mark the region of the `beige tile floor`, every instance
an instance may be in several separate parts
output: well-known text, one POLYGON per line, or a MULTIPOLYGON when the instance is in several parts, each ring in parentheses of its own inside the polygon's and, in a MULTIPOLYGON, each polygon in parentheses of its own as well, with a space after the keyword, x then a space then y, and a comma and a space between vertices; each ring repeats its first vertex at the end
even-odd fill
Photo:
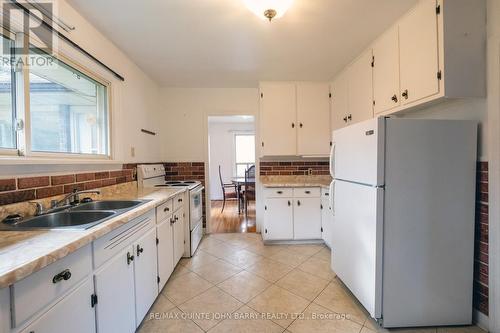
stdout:
MULTIPOLYGON (((379 328, 362 307, 345 288, 330 269, 330 250, 322 245, 284 245, 264 246, 259 234, 213 234, 204 238, 195 256, 189 259, 182 259, 139 329, 139 333, 162 332, 228 332, 232 333, 275 332, 299 333, 306 332, 372 333, 388 331, 379 328)), ((390 330, 395 332, 432 333, 485 333, 477 327, 434 328, 403 330, 390 330)))

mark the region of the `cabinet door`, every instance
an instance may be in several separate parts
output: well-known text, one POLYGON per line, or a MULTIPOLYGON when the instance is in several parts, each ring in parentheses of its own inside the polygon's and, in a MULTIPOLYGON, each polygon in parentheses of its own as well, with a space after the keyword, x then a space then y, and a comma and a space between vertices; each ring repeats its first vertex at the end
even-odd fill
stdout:
POLYGON ((321 200, 321 208, 322 206, 321 214, 322 234, 322 238, 327 246, 331 248, 331 234, 333 219, 333 213, 329 203, 329 199, 323 198, 321 200))
POLYGON ((297 240, 322 239, 321 226, 321 198, 301 198, 293 200, 295 204, 293 217, 294 223, 294 239, 297 240))
POLYGON ((374 109, 375 114, 390 110, 400 105, 399 68, 399 45, 398 26, 392 28, 378 39, 373 46, 374 65, 373 70, 373 91, 375 104, 374 109))
POLYGON ((185 224, 183 210, 182 208, 174 214, 174 218, 175 222, 173 225, 173 242, 174 246, 173 250, 174 256, 174 267, 182 257, 184 252, 184 222, 185 224))
POLYGON ((439 92, 439 82, 437 77, 438 67, 438 38, 437 25, 436 4, 436 0, 423 0, 406 16, 402 19, 399 25, 400 45, 401 98, 402 104, 407 104, 435 94, 439 92))
POLYGON ((159 240, 157 247, 158 257, 158 275, 160 279, 158 288, 160 292, 161 291, 172 273, 174 269, 174 256, 173 251, 174 247, 173 242, 173 226, 168 219, 163 222, 157 227, 157 236, 159 240))
POLYGON ((348 85, 349 85, 347 73, 348 72, 344 71, 336 77, 336 78, 331 84, 331 92, 332 96, 331 101, 331 129, 334 130, 341 128, 347 125, 347 116, 349 112, 349 107, 348 102, 349 96, 348 91, 348 85), (344 122, 344 118, 346 119, 344 122))
POLYGON ((139 325, 158 295, 157 270, 156 229, 152 229, 134 243, 135 254, 134 265, 135 300, 136 316, 136 326, 139 325))
POLYGON ((330 88, 328 84, 320 83, 297 83, 297 120, 298 124, 297 139, 297 151, 298 155, 328 155, 330 147, 330 100, 329 96, 330 92, 330 88))
POLYGON ((363 54, 347 69, 349 82, 348 89, 348 101, 349 111, 348 116, 349 124, 355 123, 369 119, 373 117, 373 87, 372 76, 373 70, 372 65, 372 50, 370 49, 363 54))
POLYGON ((87 278, 83 283, 57 303, 38 319, 24 330, 23 332, 49 333, 60 332, 85 333, 91 333, 95 332, 95 312, 90 303, 90 297, 93 293, 93 286, 91 278, 87 278))
POLYGON ((103 266, 99 271, 95 273, 95 287, 98 298, 98 304, 96 305, 97 329, 97 333, 112 333, 116 332, 127 333, 131 333, 135 332, 136 326, 134 280, 134 267, 132 259, 135 251, 132 246, 128 246, 107 262, 103 266))
POLYGON ((267 156, 292 155, 296 155, 296 132, 297 128, 296 119, 296 88, 294 83, 263 83, 260 89, 261 94, 260 113, 261 135, 263 145, 262 148, 262 155, 267 156))
POLYGON ((293 216, 292 199, 282 198, 269 198, 265 200, 264 222, 265 226, 265 236, 266 240, 289 240, 293 239, 293 216))

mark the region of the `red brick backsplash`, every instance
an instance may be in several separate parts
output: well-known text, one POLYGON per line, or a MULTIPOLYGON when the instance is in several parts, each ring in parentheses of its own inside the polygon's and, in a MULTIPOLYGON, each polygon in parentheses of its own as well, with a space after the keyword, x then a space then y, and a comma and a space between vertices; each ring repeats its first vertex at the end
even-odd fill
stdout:
POLYGON ((324 161, 273 161, 275 162, 267 161, 260 161, 260 176, 286 175, 284 176, 293 175, 308 175, 310 170, 312 175, 329 175, 329 161, 328 160, 324 161))
MULTIPOLYGON (((0 179, 0 205, 4 205, 37 199, 45 198, 71 192, 75 189, 80 190, 85 190, 98 188, 123 183, 130 182, 135 180, 135 168, 130 169, 111 170, 73 174, 24 177, 4 179, 0 179)), ((123 168, 127 167, 129 165, 124 165, 123 168)))
POLYGON ((48 176, 41 176, 39 177, 34 177, 18 178, 17 183, 18 189, 22 189, 35 188, 40 187, 49 186, 50 182, 48 176))
POLYGON ((489 313, 488 299, 489 269, 488 263, 489 257, 489 250, 488 246, 489 240, 488 230, 489 226, 488 217, 488 162, 478 162, 477 171, 476 211, 475 226, 475 252, 474 275, 474 308, 486 315, 489 313))

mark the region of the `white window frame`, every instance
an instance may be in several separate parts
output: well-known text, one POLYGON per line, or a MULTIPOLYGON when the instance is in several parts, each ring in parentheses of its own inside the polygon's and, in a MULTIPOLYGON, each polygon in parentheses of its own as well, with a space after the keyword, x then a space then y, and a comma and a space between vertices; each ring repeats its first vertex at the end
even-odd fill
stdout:
POLYGON ((236 144, 236 137, 239 136, 253 136, 254 138, 254 145, 256 136, 254 131, 238 131, 233 133, 233 164, 232 162, 233 168, 233 177, 238 177, 237 172, 237 165, 247 165, 246 170, 249 166, 254 165, 256 164, 255 159, 256 161, 256 155, 253 163, 237 163, 236 158, 236 153, 237 149, 236 144))
POLYGON ((34 47, 42 47, 43 44, 38 40, 34 38, 28 38, 22 33, 18 33, 6 32, 3 28, 4 34, 7 38, 11 38, 15 42, 15 46, 24 48, 23 57, 25 57, 25 64, 15 69, 16 81, 16 103, 15 107, 16 123, 23 121, 23 128, 17 131, 17 140, 15 149, 0 149, 0 157, 9 159, 29 161, 34 160, 53 160, 96 161, 100 163, 110 162, 114 162, 114 152, 112 139, 113 127, 113 116, 112 108, 113 102, 111 82, 70 58, 60 52, 53 52, 49 55, 62 62, 101 84, 106 88, 107 99, 105 103, 107 115, 106 148, 106 154, 88 154, 74 153, 52 152, 44 152, 32 151, 31 146, 31 127, 29 79, 29 63, 26 58, 30 55, 30 45, 34 47))

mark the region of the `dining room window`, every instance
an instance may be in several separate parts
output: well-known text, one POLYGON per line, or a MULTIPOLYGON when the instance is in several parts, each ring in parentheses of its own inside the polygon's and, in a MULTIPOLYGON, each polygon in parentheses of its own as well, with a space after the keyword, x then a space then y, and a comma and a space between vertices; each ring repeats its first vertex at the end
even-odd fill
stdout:
POLYGON ((234 135, 235 155, 235 177, 245 177, 245 171, 251 166, 255 164, 255 135, 247 133, 238 133, 234 135))

